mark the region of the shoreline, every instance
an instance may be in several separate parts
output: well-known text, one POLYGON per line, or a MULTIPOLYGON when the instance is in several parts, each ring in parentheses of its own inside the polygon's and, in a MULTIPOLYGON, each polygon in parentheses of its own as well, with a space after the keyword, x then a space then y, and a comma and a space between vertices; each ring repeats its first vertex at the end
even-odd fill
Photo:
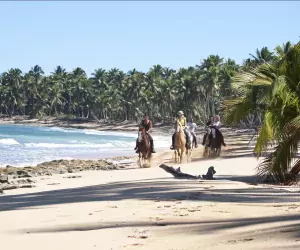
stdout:
MULTIPOLYGON (((7 125, 13 125, 11 124, 18 125, 34 126, 55 127, 76 129, 90 129, 99 131, 128 132, 137 132, 138 123, 133 121, 109 121, 99 120, 101 121, 81 119, 77 120, 75 118, 59 117, 47 117, 44 119, 29 119, 28 117, 20 116, 16 116, 14 117, 0 117, 0 124, 7 125)), ((154 124, 153 126, 152 133, 155 133, 157 135, 165 135, 169 134, 173 127, 172 125, 154 124)))
MULTIPOLYGON (((0 189, 22 188, 22 185, 26 185, 23 187, 34 187, 36 182, 38 182, 39 177, 46 176, 54 176, 64 174, 76 173, 88 171, 96 171, 100 170, 104 171, 115 170, 139 169, 136 162, 138 156, 133 151, 132 155, 122 155, 121 151, 119 156, 107 157, 103 157, 96 159, 69 159, 65 160, 61 159, 43 162, 34 166, 24 166, 22 167, 8 166, 0 168, 0 189)), ((242 133, 241 135, 236 131, 228 131, 224 131, 224 135, 226 135, 228 144, 222 149, 221 158, 217 158, 213 159, 209 158, 206 159, 202 157, 203 151, 203 146, 199 144, 199 148, 194 149, 193 158, 193 162, 201 161, 218 161, 223 158, 252 156, 249 150, 241 150, 242 145, 246 144, 251 135, 242 133)), ((169 163, 173 157, 173 151, 166 148, 157 151, 157 153, 153 155, 152 165, 155 167, 163 163, 169 163), (168 160, 165 160, 166 156, 168 160)))
MULTIPOLYGON (((109 170, 115 170, 138 169, 136 163, 137 155, 133 150, 131 155, 125 155, 120 151, 119 156, 103 157, 95 159, 61 159, 46 161, 36 165, 16 166, 7 165, 6 167, 0 167, 0 190, 4 188, 20 188, 25 184, 29 184, 33 183, 32 178, 48 175, 47 176, 70 173, 76 173, 84 171, 109 170), (10 176, 6 181, 5 176, 10 176)), ((80 127, 77 122, 76 122, 59 118, 52 118, 46 121, 47 122, 36 119, 27 120, 22 117, 24 119, 18 118, 6 119, 0 118, 0 124, 8 124, 32 126, 57 127, 60 128, 87 129, 102 131, 113 131, 109 128, 114 127, 114 132, 131 132, 136 131, 137 124, 129 121, 116 123, 94 122, 88 122, 80 123, 80 127)), ((238 130, 224 128, 224 136, 226 136, 228 144, 223 150, 222 154, 225 158, 231 154, 243 156, 243 152, 238 149, 247 142, 252 135, 246 131, 238 132, 238 130), (240 139, 242 143, 237 143, 240 139)), ((172 159, 173 152, 167 148, 160 148, 154 156, 155 161, 161 164, 166 162, 162 161, 162 156, 167 156, 172 159)), ((153 133, 154 136, 171 136, 167 131, 172 132, 172 126, 154 126, 153 133)), ((201 144, 199 144, 199 148, 195 150, 198 160, 211 160, 210 158, 206 159, 202 157, 203 148, 201 144)), ((198 129, 197 133, 198 139, 202 137, 202 131, 198 129)), ((245 150, 246 155, 249 155, 249 150, 245 150)))
MULTIPOLYGON (((21 116, 17 116, 13 117, 0 117, 0 125, 34 126, 39 127, 55 128, 81 130, 88 130, 105 132, 110 133, 127 133, 130 135, 137 133, 137 128, 138 124, 132 121, 120 121, 112 122, 98 121, 100 122, 95 121, 79 120, 62 117, 54 118, 56 117, 46 117, 46 119, 27 119, 27 117, 21 116)), ((86 158, 86 157, 81 158, 79 157, 77 158, 73 156, 69 159, 88 161, 90 160, 94 161, 106 159, 112 159, 120 157, 129 157, 134 158, 136 155, 132 147, 132 152, 127 152, 124 154, 121 149, 111 154, 106 155, 102 155, 99 157, 86 158)), ((170 130, 171 126, 154 126, 152 133, 153 137, 170 136, 170 130)), ((63 158, 56 158, 31 164, 29 163, 20 164, 15 167, 22 168, 29 166, 34 167, 40 164, 46 163, 51 161, 64 160, 69 157, 67 156, 63 158)), ((163 146, 155 148, 157 152, 162 152, 168 148, 163 146)), ((0 169, 4 168, 8 165, 3 164, 0 167, 0 169)), ((8 163, 10 165, 16 166, 15 165, 8 163)))

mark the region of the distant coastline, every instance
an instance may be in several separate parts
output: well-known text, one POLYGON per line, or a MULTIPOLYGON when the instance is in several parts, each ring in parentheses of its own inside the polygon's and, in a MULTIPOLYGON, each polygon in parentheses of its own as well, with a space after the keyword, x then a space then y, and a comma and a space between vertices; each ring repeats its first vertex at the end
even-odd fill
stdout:
MULTIPOLYGON (((38 118, 31 119, 27 116, 15 116, 11 117, 5 116, 0 116, 0 124, 19 124, 31 126, 61 127, 63 128, 86 129, 91 129, 101 131, 129 132, 136 132, 137 130, 138 123, 133 121, 116 121, 100 120, 98 121, 89 119, 79 118, 80 119, 73 118, 63 117, 65 116, 59 117, 47 117, 38 119, 38 118)), ((173 129, 173 126, 169 124, 163 125, 165 124, 155 124, 152 131, 157 135, 162 135, 171 134, 171 130, 173 129)))

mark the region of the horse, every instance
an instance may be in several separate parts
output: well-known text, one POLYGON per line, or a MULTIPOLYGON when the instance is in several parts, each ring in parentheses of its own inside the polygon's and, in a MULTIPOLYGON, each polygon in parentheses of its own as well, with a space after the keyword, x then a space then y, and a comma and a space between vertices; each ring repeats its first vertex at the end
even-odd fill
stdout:
POLYGON ((139 150, 139 156, 138 163, 139 167, 145 166, 147 161, 148 161, 149 168, 151 165, 151 159, 152 155, 150 146, 150 142, 144 127, 140 126, 139 129, 138 135, 138 139, 139 145, 138 144, 139 150))
POLYGON ((206 130, 207 135, 204 142, 204 147, 203 156, 205 157, 210 156, 211 151, 211 147, 209 147, 209 144, 210 140, 209 135, 211 134, 211 130, 212 129, 208 128, 206 130))
POLYGON ((209 156, 220 156, 222 143, 222 139, 221 132, 216 130, 216 133, 215 138, 213 138, 211 130, 213 129, 207 129, 207 132, 208 134, 204 143, 204 151, 203 155, 204 157, 209 156), (208 147, 208 146, 210 142, 210 147, 208 147))
POLYGON ((194 141, 193 137, 189 134, 189 135, 191 139, 191 149, 188 149, 186 146, 186 141, 185 132, 184 134, 183 128, 180 122, 178 120, 176 124, 175 139, 175 145, 174 150, 175 162, 180 162, 181 165, 182 161, 182 160, 184 152, 186 151, 187 161, 188 162, 190 162, 192 157, 192 151, 194 147, 194 141))

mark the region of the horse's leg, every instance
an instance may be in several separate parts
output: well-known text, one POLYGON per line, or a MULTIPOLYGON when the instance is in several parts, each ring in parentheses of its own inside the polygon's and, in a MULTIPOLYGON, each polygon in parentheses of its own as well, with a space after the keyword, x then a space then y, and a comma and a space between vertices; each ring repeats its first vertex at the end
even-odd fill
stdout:
POLYGON ((189 156, 190 150, 188 149, 186 149, 186 153, 187 163, 189 162, 189 156))
POLYGON ((185 149, 181 148, 180 160, 180 164, 182 164, 182 160, 184 152, 184 150, 185 149))
POLYGON ((191 149, 189 151, 189 162, 193 161, 192 160, 192 153, 195 147, 195 141, 193 135, 192 138, 192 142, 191 149))
POLYGON ((139 151, 139 156, 138 163, 139 167, 143 166, 141 164, 141 153, 139 151))
POLYGON ((149 167, 151 167, 152 163, 152 155, 150 154, 148 159, 149 167))
POLYGON ((194 144, 189 151, 189 162, 193 161, 192 160, 192 153, 194 148, 194 144))
POLYGON ((178 159, 177 158, 177 149, 174 149, 174 156, 175 162, 176 164, 178 159))

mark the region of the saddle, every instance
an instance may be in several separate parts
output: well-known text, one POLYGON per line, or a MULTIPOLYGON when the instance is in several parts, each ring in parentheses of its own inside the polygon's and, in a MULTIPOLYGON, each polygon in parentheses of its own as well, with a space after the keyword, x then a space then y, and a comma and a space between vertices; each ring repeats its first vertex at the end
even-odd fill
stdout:
MULTIPOLYGON (((146 137, 148 138, 148 142, 150 145, 150 138, 148 134, 146 134, 146 137)), ((139 144, 141 141, 137 140, 139 144)))

